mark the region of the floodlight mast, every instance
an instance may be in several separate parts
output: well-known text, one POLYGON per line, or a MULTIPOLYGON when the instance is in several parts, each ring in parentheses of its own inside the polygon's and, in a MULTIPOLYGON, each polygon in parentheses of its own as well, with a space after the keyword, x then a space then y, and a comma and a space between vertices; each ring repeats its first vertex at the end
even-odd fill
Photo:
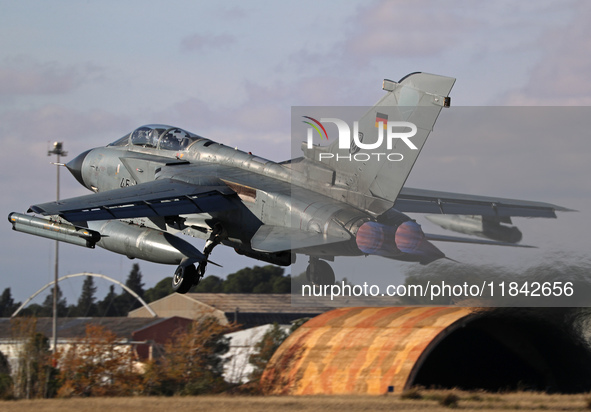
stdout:
MULTIPOLYGON (((54 285, 53 292, 53 309, 52 332, 53 350, 54 358, 57 351, 57 321, 58 315, 57 311, 58 293, 58 283, 59 261, 59 241, 56 240, 55 245, 54 285)), ((67 152, 63 150, 63 142, 53 142, 53 150, 48 150, 47 156, 57 155, 56 166, 57 173, 56 178, 56 201, 59 201, 60 197, 60 156, 67 156, 67 152)))

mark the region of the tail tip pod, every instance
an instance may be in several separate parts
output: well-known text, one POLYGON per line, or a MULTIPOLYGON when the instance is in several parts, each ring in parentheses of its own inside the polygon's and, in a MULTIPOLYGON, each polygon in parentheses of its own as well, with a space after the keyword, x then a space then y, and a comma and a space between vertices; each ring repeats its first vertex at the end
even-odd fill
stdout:
POLYGON ((450 107, 451 103, 451 98, 448 96, 456 80, 455 78, 444 76, 420 72, 414 72, 405 76, 398 82, 388 79, 384 79, 382 85, 382 90, 389 92, 394 92, 398 85, 411 87, 411 88, 420 90, 427 94, 433 95, 433 103, 445 107, 450 107))
POLYGON ((455 83, 456 79, 451 77, 421 72, 415 72, 417 73, 412 73, 405 76, 399 81, 400 84, 405 85, 419 89, 426 93, 447 96, 450 92, 455 83))

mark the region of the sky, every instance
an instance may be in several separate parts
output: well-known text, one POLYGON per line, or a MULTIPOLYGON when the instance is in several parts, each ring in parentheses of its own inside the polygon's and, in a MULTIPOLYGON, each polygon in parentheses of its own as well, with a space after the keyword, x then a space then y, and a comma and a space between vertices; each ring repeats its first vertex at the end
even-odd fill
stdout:
MULTIPOLYGON (((591 2, 542 0, 534 2, 494 1, 474 3, 466 0, 430 1, 193 1, 0 1, 0 210, 5 214, 55 199, 56 170, 46 153, 52 141, 63 141, 70 160, 86 149, 110 143, 144 123, 170 124, 279 162, 290 157, 290 106, 349 105, 372 105, 382 96, 381 81, 385 78, 398 79, 411 72, 420 71, 456 77, 451 108, 444 111, 406 184, 413 187, 543 201, 579 210, 561 214, 557 220, 514 220, 524 233, 523 242, 540 246, 534 250, 511 250, 495 247, 444 245, 440 248, 455 259, 472 263, 528 266, 545 259, 587 259, 591 236, 591 146, 587 121, 591 102, 591 2), (515 140, 495 140, 494 132, 454 133, 462 125, 446 112, 465 106, 565 106, 576 121, 554 134, 523 128, 515 140)), ((14 299, 22 301, 53 279, 54 242, 11 231, 8 221, 0 233, 0 290, 10 286, 14 299)), ((60 248, 60 276, 83 272, 101 273, 124 282, 134 262, 109 252, 62 244, 60 248)), ((237 256, 230 248, 217 247, 210 258, 224 268, 210 267, 208 273, 222 277, 243 267, 265 263, 237 256)), ((173 273, 173 267, 139 261, 147 288, 173 273)), ((64 168, 61 175, 61 198, 87 193, 64 168)), ((83 278, 66 281, 62 287, 69 304, 76 302, 83 278)), ((388 261, 396 275, 402 276, 410 264, 388 261)), ((108 282, 97 281, 99 299, 107 292, 108 282)), ((423 219, 424 229, 434 229, 423 219)), ((201 250, 203 241, 192 241, 201 250)), ((33 302, 42 303, 43 294, 33 302)))

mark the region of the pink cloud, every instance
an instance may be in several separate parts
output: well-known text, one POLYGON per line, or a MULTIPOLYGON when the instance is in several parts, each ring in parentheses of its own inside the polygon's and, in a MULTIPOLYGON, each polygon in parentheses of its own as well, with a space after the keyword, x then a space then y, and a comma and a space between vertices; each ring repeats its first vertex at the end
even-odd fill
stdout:
MULTIPOLYGON (((80 111, 53 104, 29 110, 17 110, 7 111, 0 114, 0 125, 1 141, 5 142, 6 139, 13 139, 17 142, 25 141, 29 144, 35 141, 46 141, 59 139, 76 141, 104 133, 115 132, 119 133, 130 128, 130 120, 124 116, 107 112, 102 110, 80 111)), ((105 138, 114 140, 119 136, 110 134, 105 138)))
POLYGON ((589 80, 591 71, 591 40, 591 29, 588 23, 591 19, 591 2, 581 1, 574 5, 574 19, 563 26, 545 32, 537 41, 539 46, 544 52, 536 66, 532 69, 528 83, 522 88, 506 95, 503 100, 504 104, 518 105, 591 105, 591 84, 589 80))
POLYGON ((201 51, 207 49, 214 49, 227 47, 235 42, 235 38, 232 36, 227 34, 217 35, 210 35, 195 34, 185 37, 181 41, 181 50, 188 52, 201 51))
POLYGON ((64 94, 75 89, 84 81, 97 74, 100 70, 97 66, 89 65, 62 65, 56 62, 39 62, 24 56, 20 56, 15 58, 5 60, 0 66, 0 96, 64 94))
POLYGON ((397 1, 381 1, 361 10, 351 23, 352 30, 345 44, 346 51, 362 58, 399 55, 403 57, 416 56, 429 56, 442 51, 454 45, 462 30, 473 23, 463 19, 445 3, 433 1, 417 1, 401 0, 397 1))

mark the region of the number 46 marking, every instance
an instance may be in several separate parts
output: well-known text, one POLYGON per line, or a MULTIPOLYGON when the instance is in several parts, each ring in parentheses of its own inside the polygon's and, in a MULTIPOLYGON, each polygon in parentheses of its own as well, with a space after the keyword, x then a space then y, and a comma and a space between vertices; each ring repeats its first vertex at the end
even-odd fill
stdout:
POLYGON ((137 183, 133 180, 128 178, 122 178, 120 183, 120 187, 126 187, 131 186, 136 184, 137 183))

